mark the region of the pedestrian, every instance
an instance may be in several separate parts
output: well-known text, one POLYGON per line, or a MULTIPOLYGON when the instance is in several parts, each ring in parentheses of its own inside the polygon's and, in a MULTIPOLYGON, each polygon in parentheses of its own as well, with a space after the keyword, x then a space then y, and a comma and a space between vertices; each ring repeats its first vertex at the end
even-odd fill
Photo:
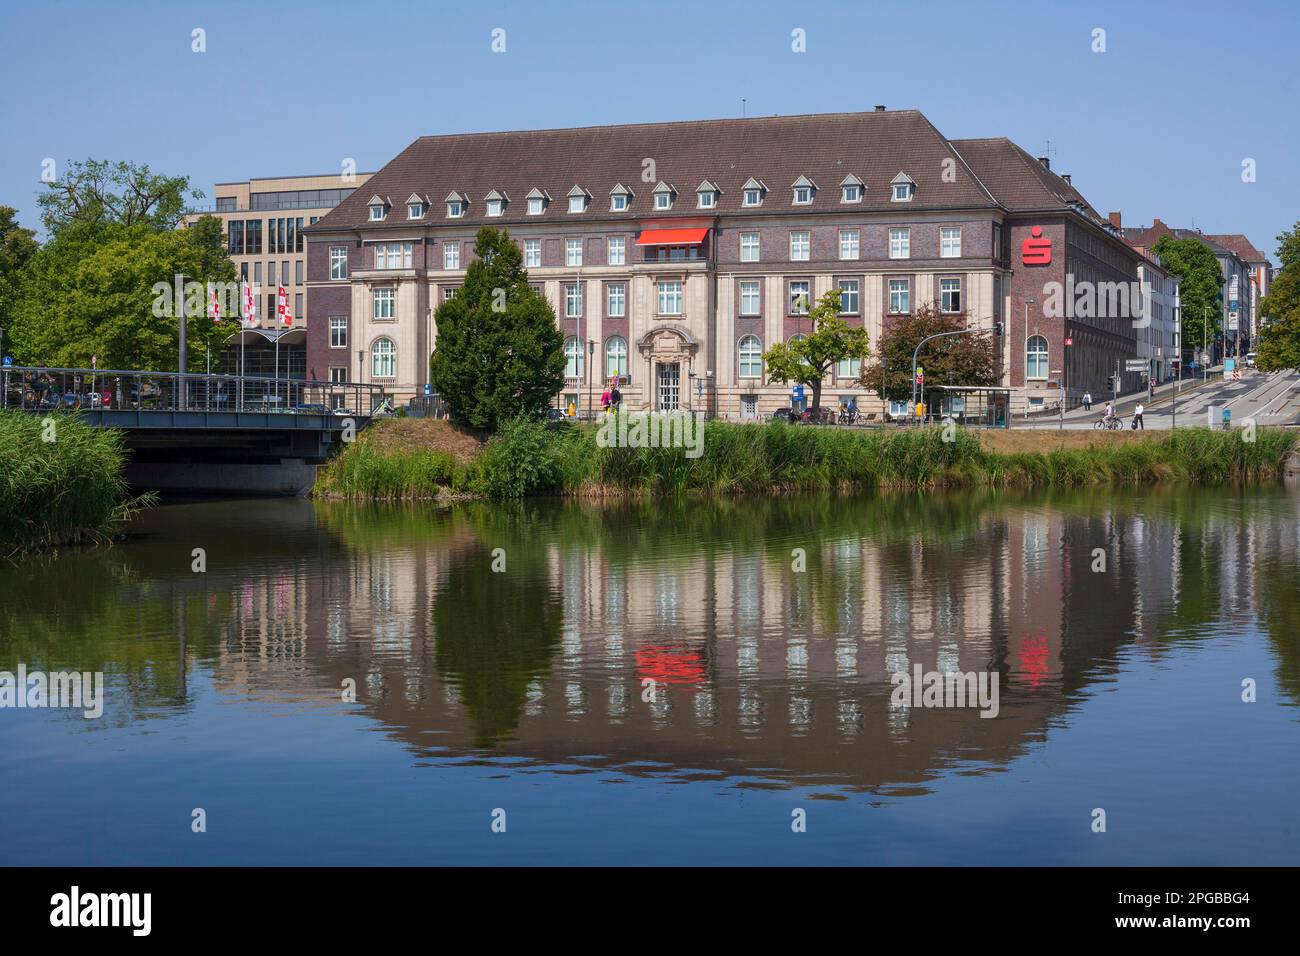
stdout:
POLYGON ((1083 400, 1085 411, 1090 411, 1093 400, 1090 391, 1086 391, 1083 400))
POLYGON ((616 414, 621 406, 622 397, 621 392, 616 384, 614 384, 610 391, 610 404, 616 414))
POLYGON ((1143 420, 1144 406, 1139 402, 1136 406, 1134 413, 1132 428, 1144 430, 1144 422, 1143 420))
POLYGON ((603 413, 608 414, 611 402, 611 394, 609 389, 607 386, 603 391, 600 400, 603 413))

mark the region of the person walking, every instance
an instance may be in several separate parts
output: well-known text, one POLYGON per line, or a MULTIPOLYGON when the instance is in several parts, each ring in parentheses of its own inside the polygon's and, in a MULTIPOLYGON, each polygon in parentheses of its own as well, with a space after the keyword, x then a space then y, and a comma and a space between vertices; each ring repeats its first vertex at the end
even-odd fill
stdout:
POLYGON ((607 386, 602 393, 600 401, 601 401, 602 413, 608 414, 611 402, 611 394, 609 389, 607 386))
POLYGON ((621 405, 622 397, 621 392, 615 383, 610 390, 610 407, 617 413, 621 405))
POLYGON ((1145 430, 1143 418, 1144 406, 1139 402, 1135 408, 1132 428, 1145 430))
POLYGON ((1085 411, 1090 411, 1093 400, 1090 391, 1086 391, 1083 400, 1085 411))

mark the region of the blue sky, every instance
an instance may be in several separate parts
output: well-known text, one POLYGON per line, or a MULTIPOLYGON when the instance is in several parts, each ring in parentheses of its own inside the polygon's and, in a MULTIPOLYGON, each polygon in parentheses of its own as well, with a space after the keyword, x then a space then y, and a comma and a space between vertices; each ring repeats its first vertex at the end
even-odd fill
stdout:
POLYGON ((1051 142, 1053 163, 1102 211, 1123 210, 1125 224, 1149 224, 1152 217, 1213 232, 1243 232, 1272 258, 1276 234, 1300 218, 1300 160, 1295 123, 1294 39, 1300 32, 1300 7, 1291 0, 1233 4, 1200 2, 883 2, 553 3, 543 2, 284 2, 233 0, 166 2, 36 0, 0 6, 0 62, 8 92, 0 106, 0 203, 18 207, 23 224, 34 226, 42 159, 129 158, 190 179, 211 198, 214 181, 333 172, 350 156, 362 171, 377 169, 420 134, 735 116, 746 98, 749 115, 868 110, 875 104, 920 109, 948 137, 1007 135, 1038 156, 1051 142), (191 30, 206 30, 207 53, 191 52, 191 30), (791 52, 791 30, 806 30, 807 52, 791 52), (506 52, 492 53, 492 30, 505 29, 506 52), (1255 159, 1256 182, 1242 182, 1242 160, 1255 159), (1092 52, 1095 28, 1105 29, 1106 53, 1092 52))

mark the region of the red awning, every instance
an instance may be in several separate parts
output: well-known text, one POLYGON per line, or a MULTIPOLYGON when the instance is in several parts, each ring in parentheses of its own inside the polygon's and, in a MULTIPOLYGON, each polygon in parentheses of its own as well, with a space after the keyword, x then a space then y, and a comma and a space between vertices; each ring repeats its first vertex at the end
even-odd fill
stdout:
POLYGON ((664 245, 700 245, 708 234, 708 228, 682 228, 680 229, 649 229, 643 231, 636 244, 641 246, 664 245))

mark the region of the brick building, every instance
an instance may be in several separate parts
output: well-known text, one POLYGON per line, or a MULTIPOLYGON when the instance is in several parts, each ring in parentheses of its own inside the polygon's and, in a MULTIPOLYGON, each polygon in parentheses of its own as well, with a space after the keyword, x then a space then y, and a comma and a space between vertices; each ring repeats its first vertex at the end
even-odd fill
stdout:
MULTIPOLYGON (((728 418, 752 417, 791 404, 790 387, 767 380, 761 354, 773 344, 810 331, 805 304, 838 287, 845 321, 867 326, 874 347, 886 321, 932 303, 995 335, 1003 383, 1012 388, 1014 409, 1053 405, 1064 367, 1070 392, 1100 391, 1115 363, 1137 355, 1130 319, 1045 314, 1050 282, 1066 285, 1070 270, 1090 280, 1133 283, 1139 257, 1064 178, 1005 139, 947 140, 919 111, 871 112, 422 137, 307 231, 308 376, 387 383, 401 401, 423 392, 436 335, 434 311, 463 281, 478 227, 504 227, 520 245, 531 280, 551 301, 566 339, 566 387, 556 400, 587 404, 612 374, 620 375, 629 408, 697 408, 728 418), (1060 364, 1067 330, 1075 342, 1068 367, 1060 364)), ((827 377, 824 403, 854 395, 863 409, 878 407, 857 383, 858 362, 845 362, 827 377)))

